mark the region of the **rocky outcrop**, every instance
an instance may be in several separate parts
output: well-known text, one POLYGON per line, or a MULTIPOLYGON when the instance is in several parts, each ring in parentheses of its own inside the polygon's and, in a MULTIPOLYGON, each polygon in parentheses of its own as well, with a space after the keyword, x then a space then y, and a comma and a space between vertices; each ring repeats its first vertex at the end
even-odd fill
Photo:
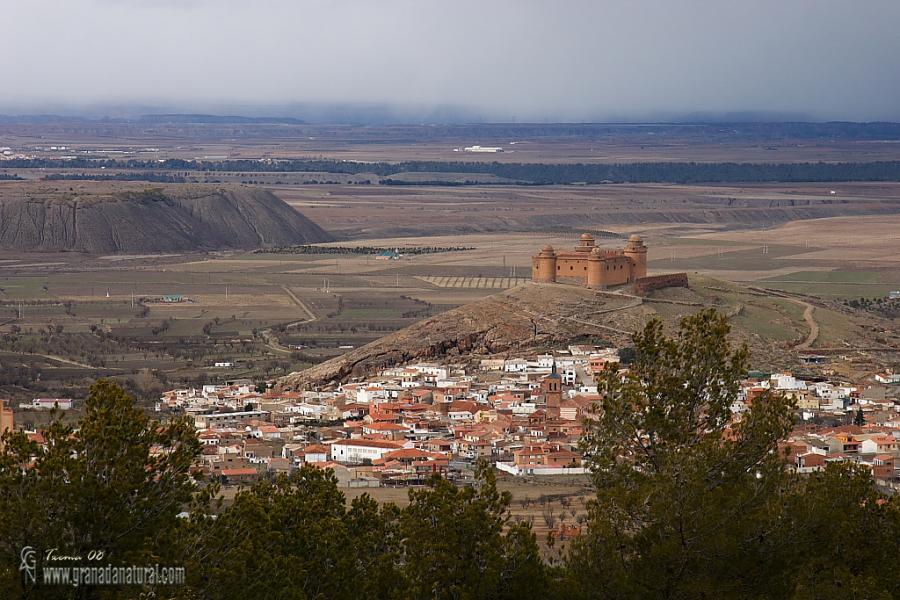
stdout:
POLYGON ((280 383, 285 387, 292 388, 346 381, 371 375, 385 368, 418 360, 434 360, 458 357, 462 363, 482 356, 511 355, 520 350, 551 347, 580 339, 604 340, 627 343, 629 336, 609 329, 586 327, 578 322, 578 315, 598 310, 623 308, 633 305, 633 299, 623 296, 599 295, 587 288, 557 284, 527 284, 445 312, 306 370, 283 378, 280 383))
MULTIPOLYGON (((734 344, 748 344, 754 368, 769 369, 797 368, 800 364, 796 345, 809 336, 809 325, 792 304, 786 303, 781 292, 761 291, 696 275, 674 274, 671 282, 690 286, 646 290, 646 297, 631 295, 629 286, 614 290, 594 290, 574 285, 529 283, 445 312, 306 370, 281 378, 277 384, 290 389, 328 386, 372 375, 385 368, 417 361, 472 363, 485 356, 512 357, 559 348, 574 343, 600 344, 621 347, 631 344, 632 334, 653 318, 659 318, 669 333, 674 333, 682 317, 707 307, 714 308, 729 317, 732 327, 730 338, 734 344)), ((884 337, 883 344, 895 348, 900 347, 900 327, 886 319, 842 313, 822 301, 815 310, 837 325, 828 329, 826 342, 847 351, 876 330, 884 337)))
POLYGON ((173 185, 153 187, 117 184, 57 188, 40 182, 4 187, 0 193, 0 247, 20 251, 72 251, 96 254, 131 253, 159 253, 203 250, 240 249, 331 241, 331 235, 268 191, 248 187, 194 186, 173 185))

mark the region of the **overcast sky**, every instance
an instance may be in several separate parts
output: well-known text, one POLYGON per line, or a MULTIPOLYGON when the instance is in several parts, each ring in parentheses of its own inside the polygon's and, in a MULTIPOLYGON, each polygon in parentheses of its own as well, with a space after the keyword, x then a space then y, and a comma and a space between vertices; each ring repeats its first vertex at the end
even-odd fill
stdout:
POLYGON ((600 120, 652 118, 656 116, 745 111, 803 115, 816 119, 900 120, 900 0, 158 0, 0 0, 0 68, 0 112, 35 112, 49 108, 138 103, 194 110, 220 106, 271 106, 298 103, 382 103, 404 107, 455 106, 500 120, 600 120))

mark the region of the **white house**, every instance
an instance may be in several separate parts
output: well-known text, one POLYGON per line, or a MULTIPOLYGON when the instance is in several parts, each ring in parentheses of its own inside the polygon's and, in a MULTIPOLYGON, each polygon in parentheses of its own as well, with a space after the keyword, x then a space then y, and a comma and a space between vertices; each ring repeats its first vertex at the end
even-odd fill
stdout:
POLYGON ((807 385, 805 381, 796 379, 794 376, 788 373, 780 373, 776 374, 772 374, 771 377, 772 386, 778 390, 807 390, 807 385))
POLYGON ((538 356, 537 364, 538 368, 551 368, 555 365, 555 360, 552 354, 543 354, 538 356))
POLYGON ((526 371, 528 367, 528 361, 521 359, 510 359, 505 361, 504 366, 504 371, 508 373, 522 373, 526 371))
POLYGON ((50 410, 54 409, 63 410, 71 410, 75 402, 71 399, 55 398, 36 398, 29 404, 20 404, 20 407, 24 409, 43 410, 50 410))
POLYGON ((860 452, 863 454, 888 453, 895 453, 900 442, 891 435, 878 435, 861 441, 860 446, 860 452))
POLYGON ((362 404, 375 404, 386 399, 387 393, 382 387, 373 385, 371 386, 362 387, 357 390, 356 398, 356 402, 362 404))
POLYGON ((410 365, 409 368, 414 369, 425 377, 426 381, 434 382, 434 381, 446 379, 449 377, 450 373, 448 368, 434 365, 416 364, 414 365, 410 365))
POLYGON ((334 441, 330 447, 330 456, 333 461, 346 464, 360 464, 367 460, 370 461, 381 458, 384 454, 405 447, 402 443, 380 440, 349 439, 334 441))
POLYGON ((880 383, 887 384, 900 384, 900 373, 881 373, 875 375, 875 380, 880 383))
POLYGON ((817 396, 823 399, 830 401, 845 399, 850 397, 851 392, 856 391, 857 388, 849 386, 836 386, 827 382, 817 382, 814 384, 814 389, 817 396))

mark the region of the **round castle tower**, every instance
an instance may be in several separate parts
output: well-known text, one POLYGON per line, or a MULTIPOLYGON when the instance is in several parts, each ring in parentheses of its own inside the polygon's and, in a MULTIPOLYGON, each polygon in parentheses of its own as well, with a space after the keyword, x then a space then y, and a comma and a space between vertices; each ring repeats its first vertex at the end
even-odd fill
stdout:
POLYGON ((533 272, 532 277, 533 281, 541 283, 554 283, 556 280, 556 266, 557 259, 556 254, 552 246, 548 244, 544 246, 538 255, 533 258, 533 272))
POLYGON ((576 252, 591 252, 595 247, 595 238, 589 233, 584 233, 580 236, 578 244, 575 249, 576 252))
POLYGON ((595 247, 591 252, 588 261, 588 267, 586 283, 588 287, 595 288, 601 288, 605 286, 604 268, 605 264, 603 261, 602 251, 599 247, 595 247))
POLYGON ((624 248, 624 254, 632 260, 631 281, 647 276, 647 248, 643 241, 638 235, 632 234, 624 248))

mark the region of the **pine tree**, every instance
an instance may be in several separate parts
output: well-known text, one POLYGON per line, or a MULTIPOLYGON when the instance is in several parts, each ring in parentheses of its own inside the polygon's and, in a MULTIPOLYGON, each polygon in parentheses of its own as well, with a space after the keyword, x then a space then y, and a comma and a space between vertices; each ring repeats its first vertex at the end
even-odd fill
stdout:
MULTIPOLYGON (((31 545, 39 554, 56 547, 59 554, 84 557, 99 550, 115 564, 154 564, 165 550, 161 540, 180 524, 176 516, 196 488, 189 471, 200 450, 193 424, 185 418, 162 423, 150 420, 118 385, 101 379, 93 385, 84 407, 84 416, 76 429, 56 418, 44 433, 46 444, 38 445, 21 433, 10 436, 0 458, 0 597, 17 597, 25 593, 18 570, 20 549, 31 545)), ((29 589, 29 597, 58 597, 60 589, 29 589)), ((112 588, 103 592, 111 595, 141 592, 140 588, 118 592, 112 588)))
POLYGON ((731 409, 747 366, 747 348, 731 349, 727 340, 729 328, 725 317, 710 310, 683 319, 676 338, 666 337, 661 321, 652 321, 634 338, 635 356, 629 371, 623 376, 614 365, 601 376, 602 401, 587 433, 584 448, 590 459, 597 496, 590 508, 588 533, 574 543, 568 566, 576 591, 587 597, 643 598, 650 597, 753 597, 753 592, 765 595, 771 561, 767 540, 779 491, 786 483, 786 472, 776 444, 792 429, 792 404, 781 395, 766 394, 755 400, 751 410, 733 424, 731 409))

